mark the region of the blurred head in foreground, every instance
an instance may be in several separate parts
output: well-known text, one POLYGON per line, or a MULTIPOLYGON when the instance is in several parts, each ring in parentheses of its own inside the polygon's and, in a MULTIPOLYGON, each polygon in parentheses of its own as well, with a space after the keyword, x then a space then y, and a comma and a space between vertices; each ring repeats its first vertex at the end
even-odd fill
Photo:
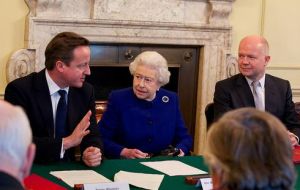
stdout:
POLYGON ((31 168, 35 153, 35 146, 32 142, 32 134, 28 119, 24 111, 20 107, 11 105, 7 102, 0 100, 0 168, 1 178, 0 189, 7 187, 9 179, 14 178, 17 185, 21 185, 24 179, 29 173, 31 168), (4 175, 8 176, 5 178, 2 176, 4 175), (5 181, 2 179, 7 179, 5 181))
POLYGON ((270 114, 253 108, 241 108, 227 113, 216 122, 212 126, 208 132, 207 147, 205 151, 205 159, 210 168, 212 177, 214 190, 292 190, 295 179, 295 173, 294 166, 292 162, 292 148, 286 130, 287 130, 279 120, 270 114))

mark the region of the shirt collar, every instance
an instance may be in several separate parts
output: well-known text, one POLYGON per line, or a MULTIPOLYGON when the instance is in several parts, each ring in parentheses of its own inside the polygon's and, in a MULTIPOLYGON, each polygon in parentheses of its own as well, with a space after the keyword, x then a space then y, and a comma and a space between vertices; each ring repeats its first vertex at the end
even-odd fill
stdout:
MULTIPOLYGON (((49 88, 50 94, 50 96, 57 92, 57 91, 62 89, 52 80, 52 79, 49 74, 47 70, 47 69, 45 70, 46 80, 49 88)), ((62 90, 64 90, 68 93, 69 89, 69 87, 64 88, 62 90)))
MULTIPOLYGON (((264 74, 261 79, 259 79, 260 84, 263 89, 264 89, 265 85, 265 74, 264 74)), ((249 79, 251 78, 245 77, 250 87, 251 85, 253 81, 254 80, 249 79)))

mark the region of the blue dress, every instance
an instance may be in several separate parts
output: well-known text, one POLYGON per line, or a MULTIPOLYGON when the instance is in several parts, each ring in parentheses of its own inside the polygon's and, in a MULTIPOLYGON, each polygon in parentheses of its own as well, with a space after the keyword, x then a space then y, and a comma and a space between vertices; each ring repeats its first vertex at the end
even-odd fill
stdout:
POLYGON ((151 153, 156 154, 170 145, 181 149, 186 154, 188 154, 192 146, 192 139, 185 126, 179 108, 178 98, 176 93, 162 89, 156 92, 155 100, 149 101, 138 99, 135 95, 132 88, 120 89, 122 90, 113 91, 110 95, 108 102, 108 106, 106 111, 98 124, 103 139, 104 147, 104 155, 109 158, 120 158, 120 154, 123 148, 136 148, 146 153, 151 153))

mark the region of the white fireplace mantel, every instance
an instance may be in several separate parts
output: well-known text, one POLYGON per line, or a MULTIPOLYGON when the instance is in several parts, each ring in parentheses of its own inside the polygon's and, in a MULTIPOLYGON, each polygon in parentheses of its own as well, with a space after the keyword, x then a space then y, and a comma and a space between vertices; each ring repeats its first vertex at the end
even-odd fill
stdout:
POLYGON ((128 43, 134 43, 188 45, 196 45, 201 46, 201 54, 199 71, 196 119, 195 153, 201 153, 205 144, 206 132, 206 121, 204 113, 205 107, 208 103, 212 101, 214 86, 217 81, 236 73, 236 60, 229 54, 231 46, 231 29, 228 18, 231 11, 234 0, 119 0, 24 0, 28 6, 30 11, 27 18, 26 29, 26 48, 16 51, 12 56, 7 65, 7 79, 10 81, 35 71, 38 71, 44 68, 44 51, 47 44, 53 36, 60 32, 67 31, 72 31, 81 34, 93 42, 128 43))

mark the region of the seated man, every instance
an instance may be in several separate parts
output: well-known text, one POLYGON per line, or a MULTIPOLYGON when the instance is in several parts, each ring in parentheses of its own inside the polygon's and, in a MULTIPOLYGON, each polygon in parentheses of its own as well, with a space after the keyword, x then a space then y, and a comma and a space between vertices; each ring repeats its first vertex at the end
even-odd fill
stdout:
POLYGON ((75 160, 74 151, 76 146, 80 145, 83 163, 89 166, 96 166, 101 164, 101 147, 102 145, 97 127, 95 115, 95 100, 93 87, 89 84, 84 82, 86 76, 90 74, 89 61, 90 63, 90 54, 89 41, 81 36, 71 32, 64 32, 55 36, 46 47, 45 54, 45 63, 46 69, 15 80, 8 84, 5 90, 5 99, 13 104, 23 107, 29 119, 33 133, 33 138, 37 148, 36 158, 35 161, 46 163, 53 161, 64 160, 75 160))
POLYGON ((213 189, 224 190, 292 190, 296 177, 294 166, 292 160, 292 147, 289 141, 289 137, 283 124, 271 114, 252 108, 241 108, 230 112, 223 115, 217 122, 213 124, 208 132, 207 145, 204 156, 209 166, 213 184, 213 189))
POLYGON ((268 43, 266 39, 260 36, 248 36, 241 40, 239 47, 238 60, 238 64, 240 73, 229 78, 218 82, 215 87, 214 100, 214 109, 215 121, 227 111, 243 107, 256 107, 257 109, 264 110, 272 114, 282 121, 290 132, 288 132, 290 136, 291 142, 294 145, 298 143, 298 137, 300 134, 300 122, 295 111, 295 107, 292 98, 292 94, 290 84, 288 81, 270 75, 265 73, 266 67, 270 59, 268 43))
POLYGON ((14 106, 0 99, 0 190, 23 190, 23 180, 30 172, 31 166, 34 158, 35 152, 35 146, 32 142, 32 135, 30 127, 29 122, 23 110, 19 107, 14 106))

